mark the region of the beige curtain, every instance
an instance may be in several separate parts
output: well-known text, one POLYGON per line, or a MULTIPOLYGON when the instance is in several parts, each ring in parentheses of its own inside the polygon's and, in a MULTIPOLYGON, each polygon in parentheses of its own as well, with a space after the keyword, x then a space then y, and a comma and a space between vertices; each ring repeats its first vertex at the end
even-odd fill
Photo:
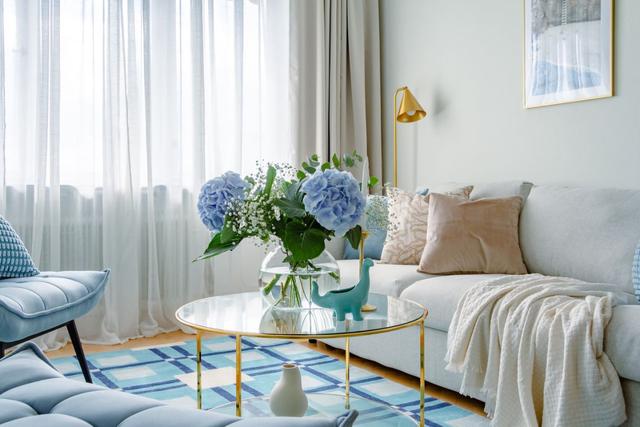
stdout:
POLYGON ((293 141, 297 141, 297 155, 304 157, 305 151, 314 146, 316 152, 329 156, 334 153, 343 154, 355 150, 368 156, 370 174, 382 177, 380 60, 380 41, 378 0, 325 0, 321 1, 295 1, 290 4, 291 26, 290 42, 291 72, 290 79, 293 90, 297 95, 291 104, 291 110, 293 141))

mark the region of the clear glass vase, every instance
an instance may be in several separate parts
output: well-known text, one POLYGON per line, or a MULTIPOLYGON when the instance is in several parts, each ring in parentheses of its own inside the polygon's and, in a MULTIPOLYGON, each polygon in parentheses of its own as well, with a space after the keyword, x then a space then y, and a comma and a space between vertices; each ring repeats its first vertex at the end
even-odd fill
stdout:
POLYGON ((271 306, 277 309, 305 309, 318 308, 311 300, 311 284, 315 281, 318 285, 320 294, 338 288, 340 284, 339 267, 334 257, 326 250, 318 257, 312 260, 309 267, 302 269, 293 269, 284 259, 287 255, 280 246, 266 254, 261 266, 259 276, 259 287, 261 295, 271 306))

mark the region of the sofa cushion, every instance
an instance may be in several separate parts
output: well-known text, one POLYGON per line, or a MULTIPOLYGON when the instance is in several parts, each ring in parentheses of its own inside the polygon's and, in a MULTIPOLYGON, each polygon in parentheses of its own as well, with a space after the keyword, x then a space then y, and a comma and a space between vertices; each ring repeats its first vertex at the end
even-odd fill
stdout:
POLYGON ((22 402, 8 399, 0 398, 0 425, 6 425, 4 423, 21 418, 34 416, 38 414, 33 408, 26 404, 22 402))
POLYGON ((103 271, 69 272, 43 272, 36 276, 0 280, 0 325, 8 325, 0 329, 0 341, 7 342, 13 342, 68 322, 83 315, 93 308, 103 294, 104 288, 109 276, 109 270, 103 271))
POLYGON ((526 200, 532 188, 533 184, 529 182, 519 181, 505 181, 485 183, 475 184, 470 196, 470 200, 476 200, 484 198, 503 198, 516 196, 520 196, 523 200, 526 200))
POLYGON ((429 197, 417 194, 406 192, 396 188, 387 189, 389 194, 388 207, 389 227, 380 257, 381 261, 385 263, 410 265, 418 263, 422 251, 425 245, 428 219, 429 197))
MULTIPOLYGON (((428 221, 429 217, 429 196, 405 192, 397 188, 388 188, 388 214, 389 222, 387 235, 380 258, 381 262, 393 264, 405 264, 414 265, 419 263, 420 257, 425 246, 428 221)), ((469 186, 455 189, 443 194, 467 199, 473 187, 469 186)))
POLYGON ((220 414, 216 414, 216 419, 213 419, 209 413, 201 411, 195 411, 191 409, 182 407, 162 406, 157 406, 148 410, 137 413, 129 417, 121 423, 118 427, 148 427, 146 426, 159 427, 186 426, 191 427, 221 427, 229 425, 230 423, 237 422, 237 418, 220 414))
POLYGON ((357 411, 349 411, 334 419, 318 418, 312 419, 275 417, 267 420, 259 418, 242 419, 213 412, 169 406, 162 402, 65 378, 53 368, 47 359, 33 343, 26 343, 11 354, 0 360, 0 422, 1 426, 24 427, 46 426, 55 427, 144 427, 148 426, 165 427, 191 426, 198 427, 222 427, 226 426, 263 427, 269 425, 287 427, 351 427, 357 415, 357 411))
MULTIPOLYGON (((417 265, 384 264, 376 262, 373 268, 370 269, 370 292, 382 294, 397 297, 402 293, 402 291, 417 281, 434 276, 417 271, 417 265)), ((359 280, 359 260, 340 260, 337 261, 340 268, 341 282, 344 287, 356 284, 359 280)))
POLYGON ((426 245, 420 259, 419 271, 434 274, 458 274, 481 273, 526 274, 526 268, 523 262, 519 244, 518 225, 522 198, 518 196, 506 198, 467 200, 434 193, 430 195, 429 210, 429 222, 426 245))
POLYGON ((631 380, 640 382, 640 345, 640 314, 640 305, 621 305, 614 307, 611 319, 606 329, 604 351, 609 357, 620 376, 631 380))
POLYGON ((546 275, 572 277, 595 283, 612 283, 633 294, 631 267, 635 248, 640 238, 640 191, 634 190, 573 188, 553 186, 533 186, 522 212, 520 222, 520 242, 524 259, 529 271, 546 275))
POLYGON ((70 416, 59 414, 47 414, 24 418, 16 419, 3 425, 3 427, 78 427, 94 427, 88 423, 76 418, 70 416))
POLYGON ((7 220, 0 216, 0 278, 4 278, 25 277, 37 275, 39 272, 35 266, 31 257, 24 244, 19 236, 7 220))
POLYGON ((407 288, 402 292, 401 297, 417 302, 425 306, 429 312, 425 322, 427 327, 447 332, 458 303, 465 291, 475 284, 485 280, 504 276, 497 274, 475 274, 471 275, 432 276, 431 278, 418 281, 407 288))

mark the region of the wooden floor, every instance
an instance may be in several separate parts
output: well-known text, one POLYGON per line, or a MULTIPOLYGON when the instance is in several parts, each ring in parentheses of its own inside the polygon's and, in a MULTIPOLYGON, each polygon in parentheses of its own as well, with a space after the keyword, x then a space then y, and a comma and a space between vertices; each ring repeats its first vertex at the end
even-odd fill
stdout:
MULTIPOLYGON (((158 345, 196 339, 193 335, 186 334, 182 332, 172 332, 149 338, 143 338, 129 341, 120 345, 84 345, 85 353, 103 352, 158 345)), ((415 389, 419 389, 419 379, 409 375, 353 355, 351 359, 353 365, 364 369, 393 381, 415 389)), ((467 398, 449 390, 427 383, 426 390, 430 396, 443 400, 478 414, 483 414, 483 403, 473 399, 467 398)), ((311 344, 302 340, 300 343, 320 352, 344 360, 344 352, 321 343, 311 344)), ((70 356, 74 354, 72 346, 69 344, 62 349, 46 353, 50 357, 70 356)), ((204 337, 212 337, 216 334, 209 334, 204 337)))

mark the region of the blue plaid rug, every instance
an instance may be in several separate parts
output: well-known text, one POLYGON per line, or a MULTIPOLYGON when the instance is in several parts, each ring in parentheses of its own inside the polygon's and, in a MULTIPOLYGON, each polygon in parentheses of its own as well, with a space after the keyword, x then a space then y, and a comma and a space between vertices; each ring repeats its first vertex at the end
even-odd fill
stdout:
MULTIPOLYGON (((310 401, 310 414, 336 415, 344 411, 340 399, 327 399, 327 394, 338 396, 344 393, 344 364, 339 360, 312 350, 307 347, 287 341, 267 339, 245 338, 243 342, 242 360, 242 384, 243 398, 250 413, 261 415, 260 411, 268 412, 268 405, 262 396, 268 395, 280 376, 281 365, 286 362, 294 362, 301 368, 304 386, 310 401)), ((87 357, 95 382, 104 386, 165 401, 170 404, 196 407, 195 340, 159 346, 92 354, 87 357)), ((378 426, 396 426, 415 425, 409 418, 418 419, 419 393, 415 390, 393 382, 356 367, 351 367, 351 383, 352 407, 361 412, 357 425, 378 426)), ((232 414, 235 397, 235 339, 231 337, 218 337, 203 341, 203 407, 214 408, 227 404, 223 411, 232 414)), ((486 425, 487 419, 450 404, 428 396, 426 402, 427 425, 456 427, 486 425)), ((67 376, 83 380, 75 357, 53 359, 53 364, 67 376)))

